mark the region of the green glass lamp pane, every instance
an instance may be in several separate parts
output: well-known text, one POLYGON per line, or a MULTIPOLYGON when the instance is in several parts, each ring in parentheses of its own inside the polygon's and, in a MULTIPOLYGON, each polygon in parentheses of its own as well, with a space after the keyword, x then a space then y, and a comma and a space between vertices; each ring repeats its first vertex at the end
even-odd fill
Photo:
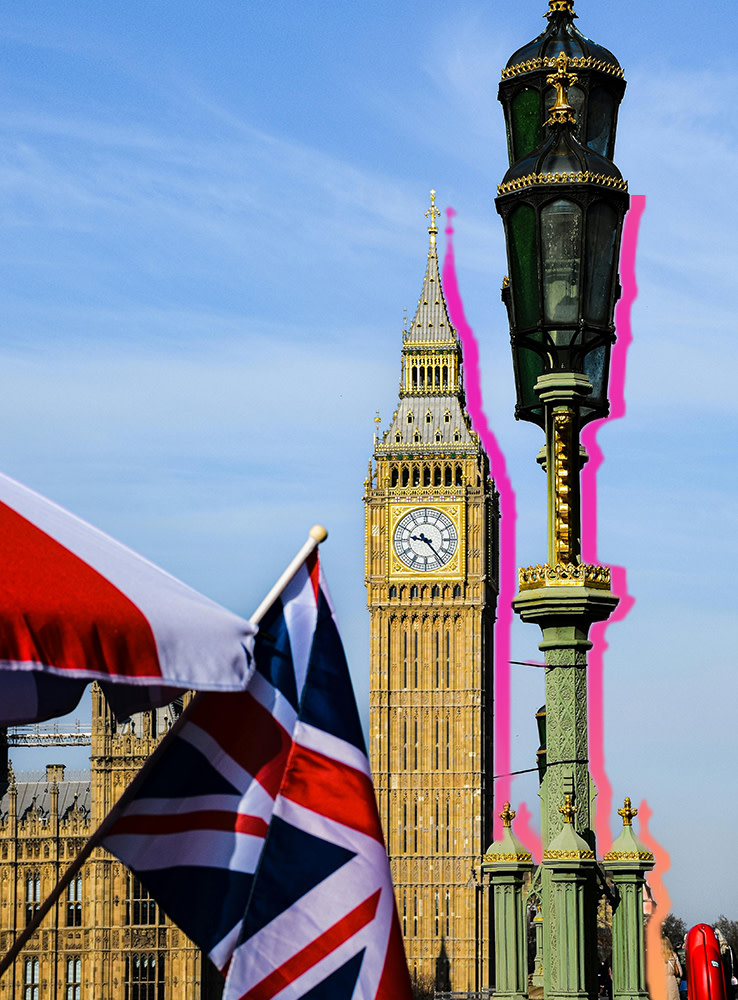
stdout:
POLYGON ((534 207, 526 203, 521 203, 511 213, 508 224, 508 239, 511 273, 510 277, 514 304, 516 327, 524 329, 538 325, 539 319, 538 271, 536 239, 536 219, 534 207))
POLYGON ((582 212, 578 205, 565 199, 559 199, 545 206, 541 211, 541 241, 542 247, 544 312, 546 321, 550 323, 575 324, 578 319, 582 232, 582 212))
POLYGON ((531 407, 539 403, 539 398, 534 391, 534 387, 539 377, 544 371, 544 361, 536 352, 524 347, 519 347, 517 352, 518 366, 518 389, 519 401, 523 407, 531 407))
POLYGON ((618 230, 618 217, 614 208, 605 202, 599 201, 590 206, 587 213, 587 248, 585 277, 584 316, 585 320, 599 324, 607 324, 613 319, 609 313, 612 300, 612 285, 614 274, 617 236, 618 230))
POLYGON ((612 157, 610 138, 613 131, 613 122, 615 114, 615 105, 613 96, 602 87, 594 87, 590 93, 586 143, 590 148, 601 155, 612 157))
POLYGON ((516 162, 530 153, 540 144, 542 136, 540 102, 540 96, 537 91, 527 88, 515 95, 511 103, 512 153, 513 161, 516 162))

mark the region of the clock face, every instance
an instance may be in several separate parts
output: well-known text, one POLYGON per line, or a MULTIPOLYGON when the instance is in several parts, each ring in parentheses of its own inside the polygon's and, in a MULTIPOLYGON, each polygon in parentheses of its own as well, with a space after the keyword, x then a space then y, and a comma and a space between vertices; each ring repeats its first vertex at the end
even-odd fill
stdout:
POLYGON ((397 524, 394 534, 394 548, 399 559, 412 570, 424 572, 440 569, 452 558, 456 550, 458 541, 456 528, 452 520, 445 513, 433 508, 419 508, 406 514, 397 524))

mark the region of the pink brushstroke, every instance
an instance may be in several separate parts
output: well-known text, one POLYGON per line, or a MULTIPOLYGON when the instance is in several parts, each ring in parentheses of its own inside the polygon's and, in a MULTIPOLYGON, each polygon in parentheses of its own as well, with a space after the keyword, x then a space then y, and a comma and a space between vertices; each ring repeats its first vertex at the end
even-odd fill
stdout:
MULTIPOLYGON (((466 318, 458 286, 452 237, 454 232, 451 222, 457 213, 450 207, 445 210, 450 223, 445 229, 447 243, 442 272, 443 286, 451 321, 461 340, 464 359, 464 376, 467 408, 473 424, 489 457, 496 487, 499 493, 501 510, 499 567, 500 583, 494 649, 494 762, 495 772, 500 775, 495 784, 493 819, 493 834, 495 840, 502 836, 502 826, 498 813, 506 801, 510 801, 512 780, 509 774, 511 767, 510 674, 510 632, 513 620, 512 601, 517 591, 517 568, 515 552, 516 498, 507 471, 505 457, 489 424, 483 408, 478 345, 472 329, 466 318)), ((518 808, 516 834, 529 850, 540 858, 541 852, 540 836, 529 824, 531 814, 523 803, 518 808)))
MULTIPOLYGON (((588 658, 589 726, 589 751, 591 772, 598 791, 596 818, 596 835, 600 852, 606 852, 612 844, 610 821, 612 806, 612 790, 605 768, 604 741, 604 655, 608 647, 605 634, 609 625, 624 619, 634 604, 634 598, 628 593, 625 567, 611 566, 613 591, 620 597, 620 603, 608 621, 595 624, 589 634, 594 645, 588 658)), ((620 264, 622 296, 616 309, 615 318, 618 338, 612 352, 610 383, 611 414, 608 420, 623 418, 626 412, 625 387, 627 353, 632 341, 631 310, 638 293, 635 266, 639 227, 646 200, 644 195, 633 195, 624 226, 620 264)), ((582 556, 584 563, 600 563, 597 551, 597 473, 603 462, 603 453, 595 437, 605 422, 601 420, 588 425, 582 433, 582 441, 590 457, 583 470, 581 483, 582 535, 582 556)))
POLYGON ((652 814, 646 800, 642 800, 638 808, 640 825, 639 834, 642 841, 653 854, 656 862, 653 872, 649 875, 649 883, 652 889, 655 905, 646 928, 646 975, 649 994, 652 1000, 666 1000, 667 990, 665 968, 661 946, 661 930, 664 918, 670 911, 671 901, 661 875, 670 868, 670 856, 655 840, 649 831, 648 824, 652 814))

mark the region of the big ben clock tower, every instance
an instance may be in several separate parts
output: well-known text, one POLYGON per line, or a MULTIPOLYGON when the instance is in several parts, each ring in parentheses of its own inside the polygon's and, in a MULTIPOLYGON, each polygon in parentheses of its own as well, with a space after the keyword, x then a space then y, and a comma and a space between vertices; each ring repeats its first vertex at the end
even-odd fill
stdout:
POLYGON ((411 974, 434 977, 437 987, 463 991, 486 986, 487 917, 475 886, 475 868, 491 837, 492 797, 493 628, 497 590, 498 497, 489 474, 489 461, 465 409, 461 344, 450 322, 439 274, 435 196, 431 191, 428 264, 415 318, 403 336, 399 403, 388 429, 377 439, 365 491, 365 533, 366 579, 370 617, 370 756, 411 974))

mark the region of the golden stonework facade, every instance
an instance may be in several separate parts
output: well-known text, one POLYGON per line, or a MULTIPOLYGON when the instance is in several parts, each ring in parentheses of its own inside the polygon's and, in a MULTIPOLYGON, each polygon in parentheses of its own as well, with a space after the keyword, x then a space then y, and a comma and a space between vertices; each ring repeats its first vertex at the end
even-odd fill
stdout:
MULTIPOLYGON (((0 1000, 204 1000, 221 995, 222 979, 192 943, 162 913, 136 878, 112 855, 98 847, 9 971, 0 980, 0 1000)), ((91 773, 80 780, 66 777, 64 765, 47 765, 45 776, 26 781, 9 769, 7 789, 0 799, 0 953, 5 954, 35 909, 43 902, 100 821, 168 728, 181 705, 136 715, 130 722, 117 725, 98 687, 93 685, 91 773)))
POLYGON ((498 582, 498 497, 489 474, 489 461, 465 409, 461 345, 449 317, 441 286, 436 243, 435 204, 431 202, 427 269, 415 319, 403 336, 399 403, 389 426, 377 440, 365 488, 365 566, 370 616, 370 759, 388 849, 411 976, 433 977, 437 987, 459 991, 486 987, 489 929, 486 896, 478 885, 478 863, 491 838, 492 792, 493 629, 498 582))

